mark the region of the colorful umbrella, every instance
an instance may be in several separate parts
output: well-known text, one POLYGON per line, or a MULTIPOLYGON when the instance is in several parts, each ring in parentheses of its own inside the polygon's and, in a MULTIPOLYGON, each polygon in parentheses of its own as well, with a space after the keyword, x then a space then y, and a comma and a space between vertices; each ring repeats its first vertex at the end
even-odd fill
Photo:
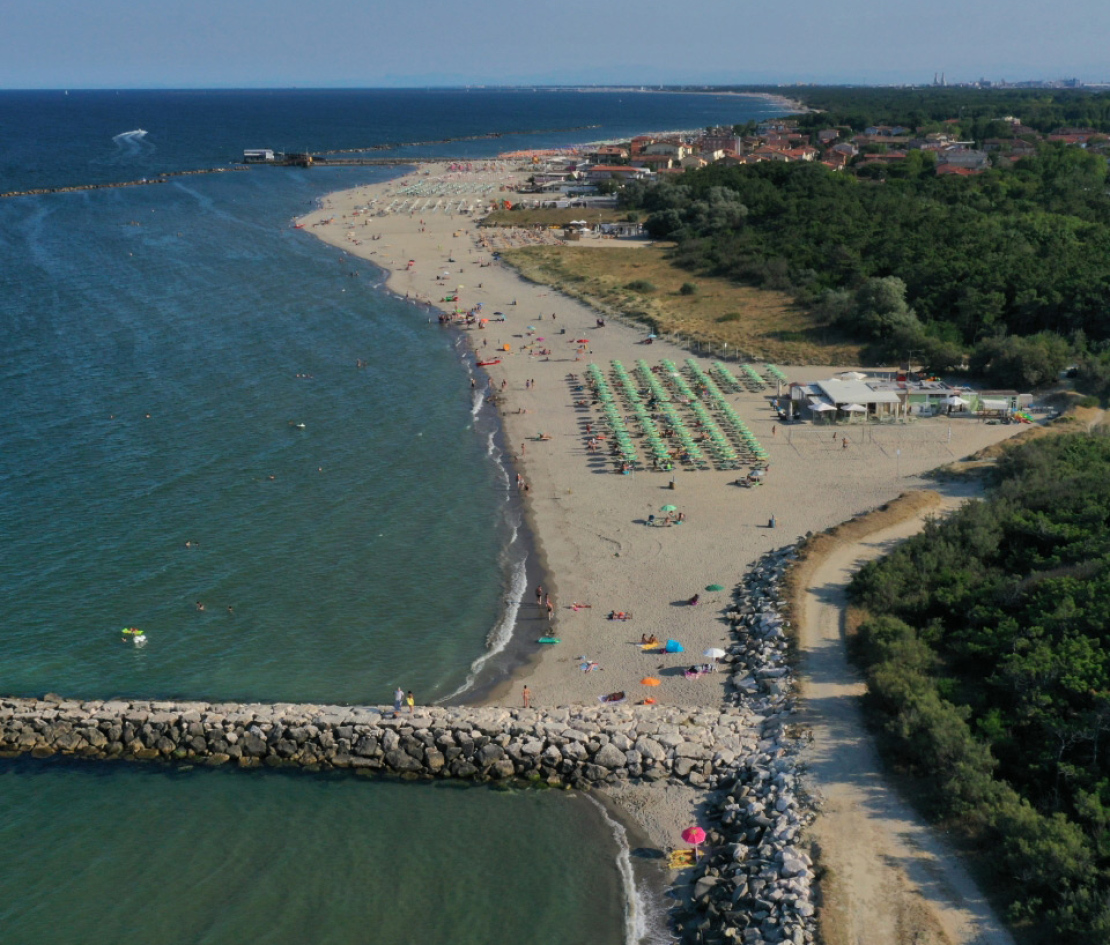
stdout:
POLYGON ((660 508, 660 511, 665 512, 672 512, 677 511, 677 507, 673 505, 668 504, 660 508))
POLYGON ((706 833, 700 826, 693 826, 684 830, 681 835, 683 840, 692 844, 696 847, 705 841, 706 837, 706 833))
POLYGON ((646 677, 641 680, 641 684, 654 687, 660 685, 661 681, 657 678, 653 677, 646 677))

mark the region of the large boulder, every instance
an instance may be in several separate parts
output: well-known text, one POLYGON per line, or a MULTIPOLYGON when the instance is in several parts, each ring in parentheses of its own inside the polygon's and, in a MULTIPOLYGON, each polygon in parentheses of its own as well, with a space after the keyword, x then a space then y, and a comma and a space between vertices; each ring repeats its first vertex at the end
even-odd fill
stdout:
POLYGON ((605 745, 600 748, 594 757, 594 763, 609 769, 615 769, 624 766, 627 762, 624 752, 611 743, 605 745))

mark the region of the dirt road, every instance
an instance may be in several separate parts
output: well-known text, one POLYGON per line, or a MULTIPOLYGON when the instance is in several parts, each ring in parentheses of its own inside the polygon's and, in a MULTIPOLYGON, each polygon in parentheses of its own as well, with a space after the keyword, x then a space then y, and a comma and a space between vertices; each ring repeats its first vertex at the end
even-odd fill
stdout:
MULTIPOLYGON (((866 686, 846 657, 842 634, 847 584, 856 568, 922 529, 925 515, 920 514, 865 537, 834 543, 809 577, 799 629, 802 645, 801 680, 805 717, 814 737, 805 754, 810 790, 822 800, 821 814, 811 830, 827 873, 822 883, 822 928, 828 945, 965 945, 1013 945, 1013 940, 986 903, 977 886, 940 837, 887 784, 872 741, 863 723, 860 700, 866 686)), ((933 513, 956 507, 959 498, 943 499, 933 513)))

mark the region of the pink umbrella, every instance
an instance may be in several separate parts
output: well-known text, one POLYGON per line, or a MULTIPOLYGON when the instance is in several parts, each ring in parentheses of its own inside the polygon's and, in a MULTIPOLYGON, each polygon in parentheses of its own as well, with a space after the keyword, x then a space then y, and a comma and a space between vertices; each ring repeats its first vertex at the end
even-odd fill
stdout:
POLYGON ((706 832, 698 826, 692 826, 683 831, 681 835, 682 839, 690 843, 694 846, 694 857, 697 861, 698 853, 698 847, 706 838, 706 832))
POLYGON ((681 835, 682 839, 695 845, 699 845, 705 841, 706 837, 706 833, 700 826, 692 826, 683 831, 681 835))

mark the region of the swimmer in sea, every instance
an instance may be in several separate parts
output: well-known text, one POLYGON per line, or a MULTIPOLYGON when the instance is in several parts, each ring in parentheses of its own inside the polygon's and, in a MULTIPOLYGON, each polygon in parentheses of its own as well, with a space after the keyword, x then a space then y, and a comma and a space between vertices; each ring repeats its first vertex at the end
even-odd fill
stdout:
POLYGON ((198 600, 196 603, 196 609, 199 611, 204 611, 205 607, 203 603, 202 602, 198 600))

